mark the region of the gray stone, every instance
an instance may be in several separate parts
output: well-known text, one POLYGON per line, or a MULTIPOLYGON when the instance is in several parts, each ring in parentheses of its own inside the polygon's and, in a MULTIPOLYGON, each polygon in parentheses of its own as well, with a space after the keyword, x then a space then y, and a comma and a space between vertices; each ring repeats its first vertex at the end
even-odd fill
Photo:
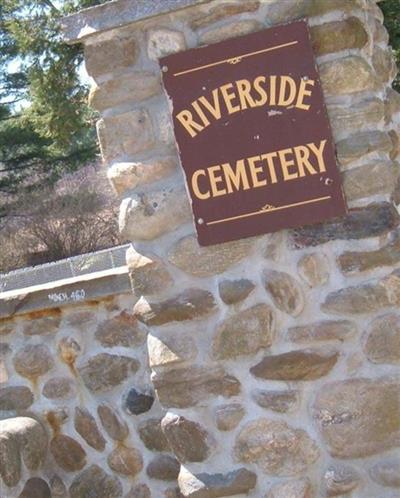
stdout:
POLYGON ((147 449, 154 451, 160 452, 165 451, 169 451, 169 447, 168 442, 161 428, 161 419, 152 418, 144 421, 138 426, 138 431, 140 438, 147 449))
POLYGON ((32 345, 30 344, 19 349, 13 359, 14 367, 17 372, 22 376, 31 379, 36 379, 45 374, 53 368, 54 364, 53 356, 48 347, 42 344, 32 345))
POLYGON ((303 291, 299 283, 292 277, 288 274, 283 272, 272 270, 267 270, 263 272, 264 286, 271 296, 275 305, 281 310, 293 316, 298 316, 303 311, 305 304, 305 300, 303 291))
POLYGON ((228 359, 243 355, 255 354, 259 350, 271 346, 273 338, 274 328, 274 315, 271 307, 265 304, 258 304, 253 307, 230 316, 218 325, 212 346, 213 356, 216 359, 228 359))
POLYGON ((47 381, 43 388, 42 395, 49 399, 68 399, 74 397, 76 391, 75 387, 75 383, 73 379, 65 377, 53 377, 47 381))
POLYGON ((150 367, 164 367, 184 363, 195 358, 197 355, 197 348, 193 339, 189 336, 183 336, 181 332, 174 334, 164 334, 160 337, 158 337, 152 333, 149 333, 147 337, 147 347, 150 367))
POLYGON ((236 439, 234 451, 237 460, 244 463, 254 463, 267 474, 278 476, 293 476, 304 473, 310 465, 316 461, 319 455, 318 447, 304 430, 292 428, 286 422, 263 418, 263 419, 254 420, 245 425, 239 433, 236 439))
POLYGON ((161 58, 170 54, 182 51, 186 48, 186 43, 185 38, 182 32, 164 28, 150 30, 147 34, 147 51, 148 57, 152 60, 157 61, 161 58))
POLYGON ((315 349, 309 349, 305 350, 298 350, 285 353, 267 356, 256 365, 249 370, 255 376, 262 379, 291 381, 300 380, 314 380, 328 374, 335 365, 338 359, 338 352, 334 351, 315 349))
POLYGON ((179 488, 184 498, 215 498, 243 494, 248 494, 256 485, 257 478, 256 474, 244 468, 240 468, 225 474, 211 474, 203 473, 193 474, 182 466, 178 478, 179 488))
POLYGON ((121 498, 123 489, 120 482, 117 477, 111 476, 105 472, 97 465, 92 465, 76 476, 74 479, 69 489, 71 498, 88 498, 92 496, 96 498, 121 498))
POLYGON ((179 240, 169 252, 169 261, 180 269, 189 274, 198 277, 207 277, 221 273, 250 255, 256 239, 250 238, 205 247, 198 244, 196 237, 192 236, 188 236, 179 240), (195 266, 192 261, 196 261, 195 266))
POLYGON ((258 0, 248 0, 244 3, 228 3, 216 4, 215 7, 207 9, 205 12, 201 12, 199 16, 190 21, 190 25, 193 30, 199 29, 209 25, 222 19, 228 18, 232 16, 247 12, 254 12, 258 10, 260 3, 258 0))
POLYGON ((131 415, 139 415, 146 412, 150 410, 154 402, 154 396, 141 392, 137 391, 135 388, 131 388, 126 395, 123 402, 124 408, 127 413, 131 415))
POLYGON ((169 445, 173 452, 180 462, 201 462, 207 459, 211 452, 211 447, 213 442, 206 430, 199 424, 183 417, 169 412, 164 417, 161 423, 162 430, 167 439, 169 445))
POLYGON ((75 407, 75 411, 74 424, 75 429, 85 441, 87 444, 98 451, 103 451, 105 448, 106 442, 99 429, 97 423, 95 419, 86 408, 75 407))
POLYGON ((343 187, 347 201, 352 201, 380 194, 391 193, 394 189, 396 177, 396 168, 393 162, 386 161, 375 161, 370 164, 365 165, 345 171, 343 175, 343 187), (371 178, 375 178, 373 182, 370 181, 371 178))
POLYGON ((48 316, 41 317, 41 313, 37 313, 38 317, 32 316, 32 319, 23 324, 23 333, 28 336, 41 335, 54 334, 58 331, 61 320, 61 311, 47 310, 46 313, 48 316))
POLYGON ((194 365, 187 368, 179 368, 172 370, 160 372, 154 372, 151 378, 161 404, 165 407, 185 408, 196 405, 200 402, 213 396, 218 396, 229 397, 237 395, 240 391, 240 383, 236 378, 227 374, 222 367, 205 367, 194 365))
POLYGON ((232 404, 221 405, 216 408, 215 412, 215 416, 217 428, 221 431, 230 431, 237 427, 237 426, 245 415, 245 409, 241 404, 237 403, 230 403, 232 404))
POLYGON ((50 442, 50 450, 57 464, 64 470, 68 472, 74 472, 82 469, 86 464, 86 453, 80 444, 71 437, 61 434, 56 434, 50 442))
POLYGON ((225 304, 231 305, 244 300, 252 291, 255 287, 254 283, 247 279, 240 279, 238 280, 224 280, 220 282, 218 287, 220 296, 222 300, 225 304))
POLYGON ((0 460, 2 464, 0 467, 0 474, 5 485, 9 487, 13 487, 17 485, 21 476, 21 459, 24 462, 28 470, 35 471, 40 467, 44 460, 46 455, 48 443, 47 433, 39 422, 31 418, 25 417, 16 417, 0 421, 0 460))
POLYGON ((231 22, 227 24, 210 29, 200 35, 200 42, 203 44, 209 44, 214 43, 231 38, 242 36, 249 33, 260 30, 264 26, 260 22, 256 20, 244 20, 231 22))
POLYGON ((400 446, 400 392, 398 388, 398 379, 392 378, 367 379, 363 378, 358 378, 329 383, 323 386, 318 392, 313 407, 313 415, 323 439, 326 444, 331 455, 340 458, 358 458, 372 455, 400 446))
POLYGON ((152 460, 151 460, 146 469, 146 474, 151 478, 166 481, 173 481, 177 479, 179 472, 180 468, 180 464, 176 459, 171 456, 167 455, 159 455, 152 460))
POLYGON ((400 458, 395 456, 376 462, 369 470, 369 474, 372 480, 377 483, 385 487, 393 487, 400 488, 400 458))
POLYGON ((190 221, 192 217, 186 191, 183 185, 177 182, 175 185, 167 186, 147 192, 140 192, 133 194, 129 197, 125 197, 120 206, 119 228, 123 238, 130 240, 152 240, 162 235, 175 229, 182 224, 190 221))
POLYGON ((23 410, 28 408, 33 404, 34 398, 32 391, 26 386, 8 386, 0 388, 0 410, 23 410))
POLYGON ((89 358, 87 362, 78 368, 78 370, 86 387, 93 392, 105 392, 119 385, 131 374, 136 372, 140 365, 138 361, 130 357, 116 355, 112 355, 107 353, 99 353, 96 356, 89 358))
POLYGON ((15 329, 15 325, 13 321, 7 320, 5 320, 0 322, 0 336, 8 335, 14 331, 15 329))
POLYGON ((375 91, 378 87, 378 81, 376 77, 375 72, 371 66, 362 57, 356 56, 349 56, 320 64, 319 69, 323 90, 325 95, 338 95, 351 94, 364 91, 375 91))
POLYGON ((131 489, 125 497, 126 498, 151 498, 151 494, 150 490, 146 484, 139 484, 135 486, 131 488, 131 489))
POLYGON ((374 363, 387 363, 400 364, 400 315, 394 313, 390 313, 376 318, 370 325, 365 340, 364 351, 369 360, 374 363))
POLYGON ((342 342, 349 338, 353 337, 357 331, 356 323, 346 320, 322 320, 324 321, 315 322, 308 325, 298 326, 289 328, 287 336, 290 341, 301 344, 305 343, 325 341, 338 341, 342 342))
POLYGON ((111 79, 97 85, 93 85, 90 91, 89 98, 89 105, 100 111, 114 107, 122 104, 139 102, 149 98, 161 92, 161 87, 159 75, 146 71, 130 71, 114 79, 111 79))
POLYGON ((294 390, 285 390, 281 391, 273 390, 265 391, 267 390, 257 390, 252 393, 253 398, 259 406, 273 411, 279 413, 285 413, 293 410, 298 403, 299 399, 298 391, 294 390))
POLYGON ((18 498, 52 498, 50 489, 47 483, 43 479, 36 477, 27 480, 21 493, 18 498))
POLYGON ((127 251, 126 256, 127 263, 129 270, 129 274, 134 295, 138 297, 160 293, 171 287, 173 283, 173 279, 163 263, 155 257, 151 255, 144 256, 135 251, 132 245, 127 251))
POLYGON ((396 60, 393 53, 385 45, 385 48, 382 48, 376 45, 373 52, 372 63, 378 77, 381 83, 391 83, 396 76, 397 72, 396 60))
POLYGON ((132 448, 128 448, 124 446, 117 446, 110 454, 108 457, 107 462, 111 470, 115 472, 124 476, 128 476, 132 477, 137 475, 143 468, 143 461, 142 457, 140 453, 137 449, 132 448))
POLYGON ((288 481, 283 483, 279 483, 273 486, 267 494, 265 498, 314 498, 314 493, 310 481, 307 479, 300 479, 298 480, 288 481))
POLYGON ((117 194, 121 195, 125 192, 134 188, 154 182, 169 176, 177 170, 177 159, 174 157, 162 157, 144 161, 136 162, 118 162, 111 165, 107 172, 107 176, 117 194))
POLYGON ((360 482, 360 476, 352 467, 336 464, 328 468, 323 477, 325 491, 328 497, 339 496, 345 495, 349 493, 359 486, 360 482))
POLYGON ((136 109, 117 115, 103 118, 97 122, 97 130, 100 142, 103 158, 108 162, 123 159, 127 156, 136 154, 142 152, 151 147, 155 144, 155 140, 150 117, 146 109, 136 109))
POLYGON ((399 223, 399 215, 393 205, 387 201, 382 203, 374 203, 364 207, 351 209, 346 216, 326 221, 323 223, 306 226, 291 231, 292 243, 296 249, 309 246, 315 246, 326 243, 333 240, 354 240, 383 235, 397 227, 399 223))
POLYGON ((160 325, 171 322, 191 320, 209 315, 216 307, 216 303, 212 294, 206 290, 198 289, 186 289, 176 296, 160 302, 150 302, 143 298, 138 301, 134 308, 134 314, 139 320, 149 326, 160 325))
POLYGON ((95 335, 96 340, 99 341, 102 346, 107 347, 119 346, 128 347, 134 347, 143 344, 145 340, 145 334, 137 320, 133 315, 123 310, 119 315, 114 316, 99 324, 96 330, 95 335))
POLYGON ((127 438, 129 434, 129 429, 126 423, 120 416, 120 415, 109 406, 104 404, 103 404, 98 407, 98 414, 102 424, 104 428, 110 437, 114 440, 121 442, 127 438))
POLYGON ((66 487, 64 483, 60 477, 56 474, 49 481, 51 493, 51 498, 68 498, 68 492, 66 487))
POLYGON ((339 162, 342 166, 345 166, 352 162, 357 160, 364 156, 374 152, 383 153, 387 153, 391 151, 392 147, 392 142, 388 133, 376 130, 371 131, 366 131, 359 133, 357 133, 336 143, 336 149, 339 162))

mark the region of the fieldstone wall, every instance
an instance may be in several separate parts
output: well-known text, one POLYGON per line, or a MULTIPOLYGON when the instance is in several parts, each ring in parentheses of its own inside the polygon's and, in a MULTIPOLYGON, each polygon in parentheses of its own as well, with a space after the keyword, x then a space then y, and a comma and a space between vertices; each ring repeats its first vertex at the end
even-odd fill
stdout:
MULTIPOLYGON (((263 498, 399 498, 400 488, 400 313, 399 171, 400 96, 390 88, 396 71, 380 9, 374 0, 233 0, 148 2, 142 13, 138 1, 118 0, 65 19, 65 40, 84 43, 87 70, 94 80, 89 102, 99 111, 98 133, 110 180, 121 199, 120 230, 133 245, 126 255, 134 295, 123 295, 90 309, 67 308, 59 314, 18 318, 16 328, 7 321, 0 327, 9 344, 3 347, 9 379, 0 395, 1 408, 40 420, 50 441, 46 462, 37 473, 52 489, 52 497, 89 498, 210 498, 228 496, 263 498), (320 224, 205 248, 197 244, 188 200, 174 142, 167 99, 161 88, 157 59, 163 55, 237 36, 301 17, 308 18, 350 211, 347 217, 320 224)), ((4 473, 5 497, 18 497, 25 479, 15 486, 4 473)), ((23 476, 32 475, 27 461, 23 476)))

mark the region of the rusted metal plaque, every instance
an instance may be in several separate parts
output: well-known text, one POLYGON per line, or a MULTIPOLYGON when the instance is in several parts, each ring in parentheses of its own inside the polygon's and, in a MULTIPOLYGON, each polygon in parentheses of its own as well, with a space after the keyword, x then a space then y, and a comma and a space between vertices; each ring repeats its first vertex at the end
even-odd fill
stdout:
POLYGON ((342 215, 347 212, 329 124, 306 21, 302 20, 211 45, 171 55, 160 60, 165 88, 171 101, 175 135, 191 199, 194 218, 200 245, 209 245, 317 222, 342 215))

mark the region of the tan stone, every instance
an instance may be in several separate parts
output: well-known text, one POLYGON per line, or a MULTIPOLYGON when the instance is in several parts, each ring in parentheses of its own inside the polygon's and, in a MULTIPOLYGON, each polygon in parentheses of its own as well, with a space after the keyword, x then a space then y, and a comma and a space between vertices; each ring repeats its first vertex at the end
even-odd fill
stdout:
POLYGON ((147 52, 150 59, 155 61, 167 55, 182 51, 186 48, 186 42, 183 33, 174 30, 163 28, 150 30, 147 35, 147 52))
POLYGON ((59 434, 54 436, 50 443, 50 450, 57 464, 64 470, 68 472, 72 472, 80 470, 86 465, 86 453, 78 442, 66 435, 59 434))
POLYGON ((168 187, 164 187, 148 192, 139 192, 128 197, 123 200, 120 207, 119 224, 119 228, 122 236, 129 240, 152 240, 166 233, 174 230, 179 226, 191 220, 192 216, 186 191, 183 185, 179 184, 168 187))
POLYGON ((142 298, 137 302, 134 308, 134 313, 136 317, 147 325, 161 325, 175 321, 183 321, 196 319, 204 317, 215 311, 216 305, 213 295, 209 292, 201 289, 186 289, 176 296, 160 302, 150 302, 142 298))
POLYGON ((234 449, 234 453, 237 460, 244 463, 254 463, 265 473, 277 476, 294 476, 305 472, 310 465, 316 461, 319 455, 318 447, 305 431, 291 427, 286 422, 263 418, 247 423, 237 436, 234 449))
POLYGON ((49 481, 51 492, 51 498, 64 498, 69 495, 68 494, 67 488, 61 478, 56 474, 49 481))
POLYGON ((103 346, 107 348, 115 346, 131 347, 138 346, 144 343, 145 339, 145 334, 136 318, 126 311, 122 311, 121 313, 100 323, 95 332, 95 338, 103 346))
POLYGON ((99 429, 95 419, 86 408, 75 407, 74 425, 75 429, 85 441, 87 444, 98 451, 103 451, 105 448, 106 442, 99 429))
POLYGON ((107 162, 114 161, 119 158, 123 159, 127 156, 141 152, 152 147, 155 142, 151 121, 148 112, 144 109, 136 109, 124 113, 109 117, 103 118, 97 122, 97 130, 100 142, 102 154, 104 158, 107 162))
POLYGON ((340 458, 357 458, 364 457, 400 446, 400 400, 399 379, 386 377, 373 380, 362 378, 334 382, 324 385, 319 391, 313 406, 313 414, 321 435, 325 442, 331 455, 340 458))
POLYGON ((372 480, 377 483, 385 487, 393 487, 400 488, 400 460, 399 456, 394 456, 394 457, 379 461, 372 466, 369 470, 369 474, 372 480))
POLYGON ((274 315, 271 307, 265 304, 259 304, 230 316, 218 325, 213 342, 212 349, 212 354, 215 359, 227 359, 234 358, 241 355, 247 355, 254 354, 261 349, 271 346, 273 338, 274 328, 274 315))
POLYGON ((30 344, 19 349, 13 359, 14 367, 17 372, 22 376, 31 379, 35 379, 45 374, 53 368, 54 364, 53 357, 48 347, 43 344, 30 344))
POLYGON ((180 466, 179 462, 173 457, 169 455, 158 455, 147 465, 146 469, 146 473, 150 478, 159 480, 168 481, 175 481, 179 475, 180 466))
POLYGON ((33 477, 28 479, 25 483, 24 487, 21 493, 17 498, 52 498, 50 489, 46 481, 41 478, 37 477, 33 477))
POLYGON ((9 410, 23 410, 28 408, 32 405, 34 400, 34 396, 31 390, 26 386, 5 386, 0 388, 0 410, 8 411, 9 410))
POLYGON ((345 171, 343 175, 343 185, 345 194, 347 201, 352 201, 368 197, 375 195, 389 193, 393 191, 396 178, 396 168, 392 162, 384 162, 378 161, 363 166, 345 171), (370 181, 372 177, 375 181, 370 181))
POLYGON ((200 35, 200 42, 203 44, 209 44, 214 43, 230 38, 238 37, 258 30, 262 29, 263 25, 259 21, 253 20, 243 20, 241 21, 237 21, 210 29, 200 35))
POLYGON ((58 330, 61 320, 61 311, 52 312, 47 316, 40 317, 40 314, 37 318, 33 317, 30 320, 23 324, 23 333, 28 336, 40 335, 55 334, 58 330))
POLYGON ((147 72, 132 71, 124 74, 114 79, 108 80, 98 85, 94 84, 91 88, 89 96, 89 105, 100 111, 102 111, 122 104, 131 103, 136 103, 147 99, 161 92, 161 85, 159 76, 153 73, 147 72))
POLYGON ((332 292, 326 297, 325 302, 321 305, 321 309, 325 312, 337 314, 360 314, 378 311, 383 308, 400 306, 400 276, 398 271, 394 271, 382 279, 351 287, 345 288, 332 292))
POLYGON ((241 239, 241 240, 205 247, 199 245, 195 236, 188 236, 179 240, 169 253, 169 261, 182 270, 191 275, 198 277, 208 277, 223 272, 243 259, 250 256, 253 247, 255 242, 254 238, 241 239), (196 264, 192 264, 195 260, 196 264))
POLYGON ((387 47, 383 48, 375 44, 372 59, 373 66, 380 81, 383 83, 391 82, 395 77, 397 73, 396 61, 395 60, 394 55, 390 48, 387 47))
POLYGON ((343 273, 356 273, 371 270, 379 267, 396 265, 400 260, 400 236, 396 234, 393 240, 386 245, 376 250, 370 251, 346 251, 339 256, 337 261, 340 269, 343 273))
POLYGON ((336 21, 310 27, 310 31, 312 43, 314 51, 317 55, 321 55, 348 49, 360 49, 365 46, 368 41, 368 36, 364 26, 358 18, 351 17, 343 21, 336 21))
POLYGON ((311 253, 303 256, 299 261, 297 265, 299 274, 308 285, 312 287, 323 285, 328 282, 329 278, 329 263, 325 255, 321 253, 311 253))
POLYGON ((262 379, 291 381, 300 380, 314 380, 328 374, 335 365, 338 359, 338 352, 329 350, 311 349, 299 350, 273 355, 267 356, 256 365, 249 370, 255 376, 262 379))
POLYGON ((386 94, 385 107, 385 120, 387 124, 391 122, 393 117, 400 112, 400 94, 394 90, 388 87, 386 94))
POLYGON ((278 309, 293 316, 298 316, 303 311, 305 304, 305 300, 302 288, 298 282, 291 276, 287 273, 273 270, 267 270, 263 272, 264 286, 271 296, 278 309))
POLYGON ((82 347, 75 338, 71 336, 68 336, 61 339, 58 344, 58 352, 63 362, 67 364, 69 367, 73 368, 77 358, 82 352, 82 347))
POLYGON ((228 404, 217 406, 215 413, 216 427, 221 431, 230 431, 237 427, 237 426, 245 415, 245 409, 241 404, 237 403, 228 404))
POLYGON ((127 424, 121 417, 118 412, 113 410, 111 407, 105 404, 103 404, 98 407, 98 414, 102 424, 104 428, 107 433, 113 440, 121 442, 127 438, 129 434, 129 429, 127 424))
POLYGON ((126 257, 133 292, 136 297, 140 297, 144 295, 149 295, 156 294, 165 290, 169 287, 172 286, 173 280, 165 266, 159 259, 152 255, 147 255, 145 256, 139 253, 132 246, 127 250, 126 257))
POLYGON ((287 336, 290 341, 301 344, 306 343, 324 341, 343 341, 354 336, 357 331, 356 323, 346 320, 325 320, 323 321, 315 322, 308 325, 298 326, 289 328, 287 336))
POLYGON ((360 475, 351 467, 338 464, 334 464, 327 469, 323 477, 323 482, 327 497, 340 496, 345 495, 357 488, 360 483, 360 475))
POLYGON ((237 303, 245 299, 252 292, 255 287, 254 283, 247 279, 240 279, 238 280, 223 280, 219 283, 218 287, 220 296, 223 302, 228 305, 237 303))
POLYGON ((86 387, 93 392, 103 392, 108 391, 119 385, 131 374, 136 372, 140 365, 136 359, 125 356, 114 355, 106 353, 99 353, 96 356, 89 358, 87 362, 77 368, 86 387))
POLYGON ((298 403, 299 399, 299 395, 298 391, 294 390, 280 390, 282 391, 274 390, 257 390, 252 393, 252 397, 257 404, 263 408, 269 409, 275 412, 280 413, 286 413, 293 410, 298 403))
POLYGON ((284 483, 280 483, 273 486, 267 494, 265 498, 314 498, 314 493, 310 481, 307 479, 299 479, 301 480, 289 481, 284 483))
POLYGON ((384 102, 376 98, 365 100, 351 106, 345 105, 328 105, 327 108, 333 132, 335 138, 345 136, 349 133, 353 133, 355 130, 360 131, 367 128, 376 128, 380 122, 382 122, 384 118, 385 112, 384 102))
POLYGON ((8 335, 9 334, 14 331, 16 327, 14 322, 10 321, 2 321, 4 322, 0 322, 0 336, 8 335))
POLYGON ((392 149, 392 142, 388 133, 376 130, 372 131, 367 131, 355 134, 338 142, 336 145, 336 149, 339 161, 342 166, 346 166, 353 161, 355 161, 364 156, 374 152, 381 153, 389 153, 392 149))
POLYGON ((190 462, 201 462, 207 459, 211 452, 211 448, 214 442, 205 429, 199 424, 184 417, 168 412, 164 417, 161 423, 162 430, 171 448, 175 455, 181 463, 190 462))
POLYGON ((71 498, 87 498, 91 494, 97 498, 121 498, 123 489, 120 482, 117 477, 109 475, 97 465, 92 465, 86 469, 75 477, 69 489, 71 498))
POLYGON ((201 28, 225 18, 247 12, 254 12, 259 9, 260 3, 258 0, 248 0, 243 3, 225 3, 218 5, 207 11, 207 13, 202 13, 201 16, 194 18, 190 23, 191 28, 194 30, 201 28))
POLYGON ((84 50, 86 71, 95 79, 102 74, 114 72, 123 70, 134 65, 136 61, 138 53, 138 49, 134 38, 121 38, 117 36, 109 40, 106 40, 96 44, 85 44, 84 50))
POLYGON ((143 466, 143 461, 142 457, 140 453, 137 449, 124 447, 125 446, 118 446, 111 452, 107 459, 107 462, 111 470, 119 474, 126 476, 135 476, 142 470, 143 466))
POLYGON ((161 404, 165 407, 170 407, 185 408, 196 405, 206 399, 215 396, 231 397, 237 395, 240 391, 240 383, 236 378, 226 373, 222 367, 211 367, 192 365, 194 366, 153 373, 151 378, 161 404))
POLYGON ((369 360, 374 363, 391 363, 396 364, 400 363, 400 315, 393 313, 389 313, 375 319, 371 324, 365 338, 364 351, 369 360))
POLYGON ((172 365, 181 364, 194 359, 197 355, 197 348, 193 339, 189 336, 182 336, 182 333, 163 335, 159 337, 150 332, 147 337, 147 347, 150 367, 166 367, 172 365))
POLYGON ((111 165, 107 172, 107 176, 117 194, 121 195, 127 191, 165 178, 175 172, 177 168, 177 162, 175 158, 170 157, 164 158, 156 158, 151 160, 136 162, 118 162, 111 165))
POLYGON ((46 398, 51 399, 66 399, 74 397, 76 393, 75 384, 74 380, 70 378, 66 377, 58 377, 53 377, 47 381, 43 388, 42 393, 46 398))
POLYGON ((325 95, 338 95, 351 94, 364 91, 373 91, 377 89, 378 83, 375 73, 371 66, 362 57, 356 56, 349 56, 342 58, 320 64, 319 70, 323 89, 325 95))
POLYGON ((131 488, 131 489, 125 497, 126 498, 151 498, 151 494, 150 490, 146 484, 139 484, 135 486, 131 488))

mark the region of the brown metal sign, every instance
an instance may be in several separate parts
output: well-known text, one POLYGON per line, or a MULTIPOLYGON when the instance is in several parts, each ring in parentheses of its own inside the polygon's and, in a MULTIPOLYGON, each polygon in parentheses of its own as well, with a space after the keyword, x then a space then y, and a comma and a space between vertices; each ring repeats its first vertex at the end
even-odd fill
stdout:
POLYGON ((299 21, 215 44, 171 55, 160 60, 165 88, 171 100, 175 134, 192 202, 195 223, 200 245, 209 245, 322 221, 346 213, 346 208, 331 133, 306 21, 299 21))

